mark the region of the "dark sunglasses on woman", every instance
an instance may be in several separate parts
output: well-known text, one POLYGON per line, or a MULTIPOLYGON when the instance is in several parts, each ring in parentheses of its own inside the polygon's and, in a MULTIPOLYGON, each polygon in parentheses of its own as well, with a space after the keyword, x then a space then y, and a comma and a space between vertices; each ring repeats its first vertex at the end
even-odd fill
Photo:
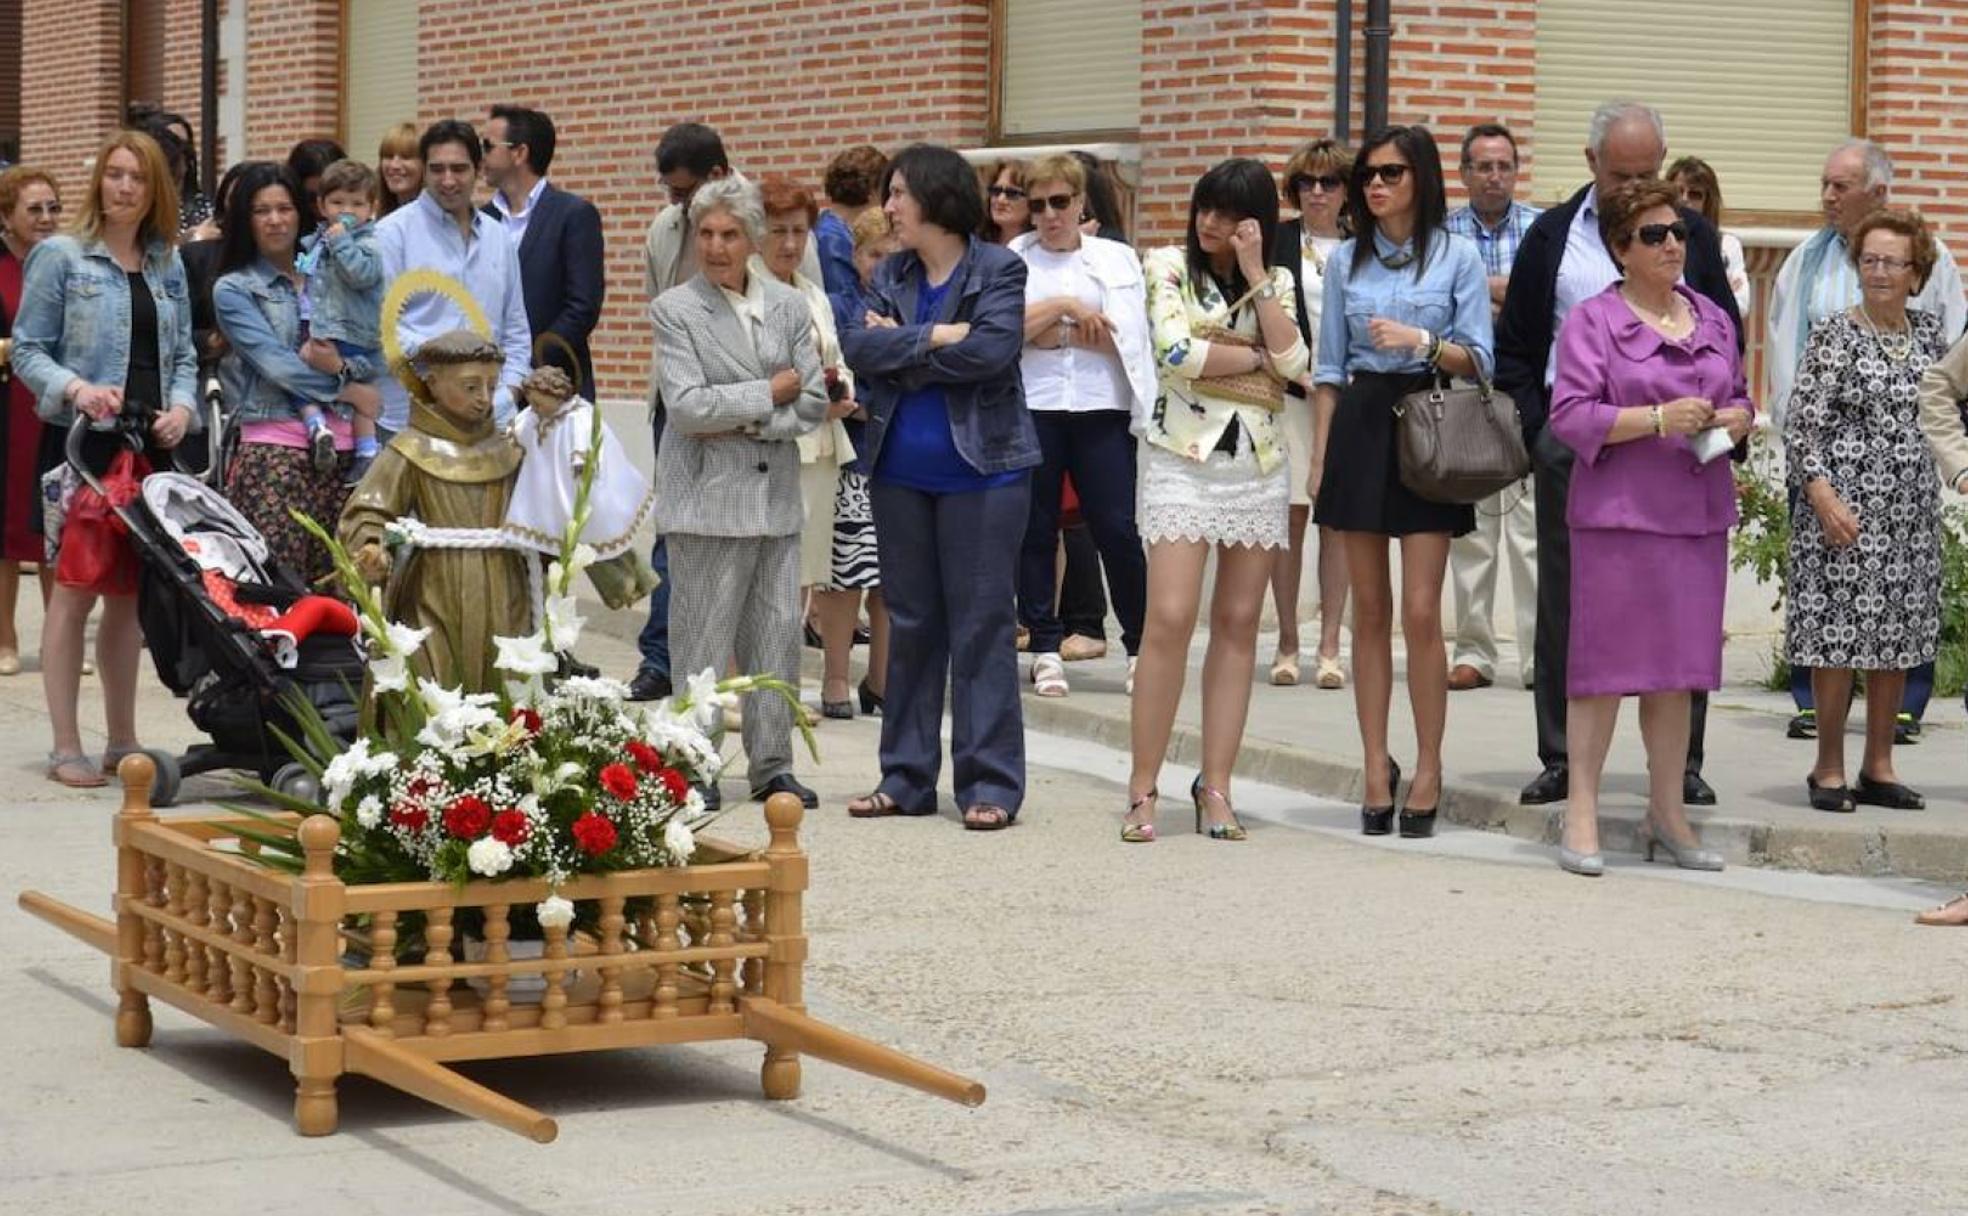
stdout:
POLYGON ((1391 186, 1397 185, 1406 177, 1410 170, 1410 165, 1397 162, 1365 167, 1362 180, 1363 184, 1370 183, 1377 177, 1381 183, 1391 186))
POLYGON ((1017 200, 1026 198, 1026 191, 1021 188, 997 185, 991 185, 987 191, 988 195, 993 198, 1001 198, 1011 200, 1017 200))
POLYGON ((1640 226, 1634 234, 1641 244, 1650 247, 1661 246, 1670 235, 1679 243, 1685 245, 1689 234, 1689 229, 1685 221, 1677 221, 1667 224, 1652 224, 1640 226))
POLYGON ((1302 175, 1292 180, 1291 192, 1295 194, 1314 188, 1330 193, 1339 191, 1344 186, 1344 179, 1339 175, 1302 175))
POLYGON ((1030 206, 1034 212, 1042 213, 1048 210, 1062 212, 1078 209, 1074 206, 1077 196, 1070 194, 1056 194, 1042 197, 1032 197, 1030 206))

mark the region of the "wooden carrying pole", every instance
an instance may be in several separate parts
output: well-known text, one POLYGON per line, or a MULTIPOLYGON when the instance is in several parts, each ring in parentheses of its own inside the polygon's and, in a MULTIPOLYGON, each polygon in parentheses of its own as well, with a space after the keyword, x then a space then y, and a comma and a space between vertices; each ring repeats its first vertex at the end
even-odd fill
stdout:
POLYGON ((113 923, 37 891, 21 892, 16 901, 19 907, 106 954, 115 954, 117 946, 117 930, 113 923))
POLYGON ((766 997, 745 996, 740 1001, 747 1036, 776 1049, 807 1054, 970 1107, 980 1106, 986 1099, 986 1088, 981 1084, 791 1010, 766 997))
POLYGON ((414 1053, 368 1028, 350 1026, 343 1029, 346 1068, 458 1113, 499 1126, 544 1145, 557 1138, 557 1124, 552 1118, 476 1083, 446 1067, 414 1053))

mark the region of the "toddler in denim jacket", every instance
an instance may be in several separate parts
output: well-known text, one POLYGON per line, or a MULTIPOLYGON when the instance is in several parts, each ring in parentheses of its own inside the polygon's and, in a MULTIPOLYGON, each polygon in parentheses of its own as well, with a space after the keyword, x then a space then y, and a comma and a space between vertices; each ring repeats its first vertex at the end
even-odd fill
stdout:
MULTIPOLYGON (((345 159, 330 165, 322 176, 316 204, 319 222, 315 233, 303 241, 297 264, 305 283, 301 296, 302 354, 310 365, 354 382, 373 383, 384 372, 378 324, 384 285, 373 225, 378 183, 373 169, 345 159)), ((316 469, 326 473, 336 466, 335 440, 320 403, 298 398, 292 403, 296 415, 308 428, 310 449, 316 469)), ((355 458, 347 478, 351 485, 360 480, 378 451, 375 421, 355 413, 351 418, 355 458)))

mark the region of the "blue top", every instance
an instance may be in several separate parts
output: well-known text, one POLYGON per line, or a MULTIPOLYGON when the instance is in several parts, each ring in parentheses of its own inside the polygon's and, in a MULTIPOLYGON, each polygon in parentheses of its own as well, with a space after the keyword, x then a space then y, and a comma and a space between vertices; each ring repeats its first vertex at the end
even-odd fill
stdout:
POLYGON ((1472 241, 1440 229, 1430 237, 1428 262, 1417 279, 1413 264, 1390 269, 1380 258, 1396 259, 1412 249, 1412 241, 1395 246, 1376 230, 1372 237, 1379 255, 1355 273, 1352 267, 1356 238, 1341 243, 1329 258, 1325 274, 1315 384, 1344 387, 1355 373, 1424 373, 1428 365, 1409 348, 1374 349, 1368 323, 1378 317, 1421 328, 1470 350, 1484 378, 1493 376, 1493 323, 1484 260, 1472 241))
POLYGON ((860 284, 853 260, 854 247, 851 231, 845 222, 831 210, 822 210, 813 229, 813 239, 816 246, 821 269, 824 289, 831 296, 837 293, 859 293, 860 284))
MULTIPOLYGON (((344 229, 333 238, 326 237, 327 223, 302 240, 298 262, 306 284, 301 306, 313 337, 339 341, 370 351, 380 350, 379 324, 384 285, 381 263, 377 250, 373 222, 347 223, 354 217, 343 217, 344 229)), ((351 373, 350 379, 369 381, 377 379, 383 370, 379 359, 351 373)))
MULTIPOLYGON (((966 461, 956 448, 944 385, 931 382, 901 393, 873 475, 878 480, 933 494, 967 493, 1012 484, 1025 475, 1021 470, 984 475, 966 461)), ((955 276, 939 285, 922 284, 914 319, 917 325, 933 325, 955 276)))

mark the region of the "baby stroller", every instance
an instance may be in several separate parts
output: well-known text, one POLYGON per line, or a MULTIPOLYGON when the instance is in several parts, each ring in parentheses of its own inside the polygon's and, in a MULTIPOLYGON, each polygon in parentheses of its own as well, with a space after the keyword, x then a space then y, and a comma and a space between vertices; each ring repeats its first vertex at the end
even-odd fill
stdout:
MULTIPOLYGON (((172 805, 184 776, 222 769, 249 770, 271 787, 303 798, 315 795, 311 775, 290 757, 272 729, 298 739, 301 731, 283 699, 296 690, 318 711, 335 737, 351 742, 358 727, 357 695, 364 677, 364 664, 350 635, 310 636, 298 642, 263 628, 266 616, 285 610, 309 593, 298 575, 270 560, 266 540, 224 497, 199 478, 172 470, 145 477, 140 497, 114 508, 139 558, 138 609, 143 636, 161 682, 188 703, 190 720, 212 739, 178 756, 151 751, 157 767, 152 804, 172 805)), ((79 458, 85 419, 79 419, 67 438, 68 464, 99 494, 104 488, 79 458)), ((135 444, 145 421, 132 420, 124 428, 135 444)))

